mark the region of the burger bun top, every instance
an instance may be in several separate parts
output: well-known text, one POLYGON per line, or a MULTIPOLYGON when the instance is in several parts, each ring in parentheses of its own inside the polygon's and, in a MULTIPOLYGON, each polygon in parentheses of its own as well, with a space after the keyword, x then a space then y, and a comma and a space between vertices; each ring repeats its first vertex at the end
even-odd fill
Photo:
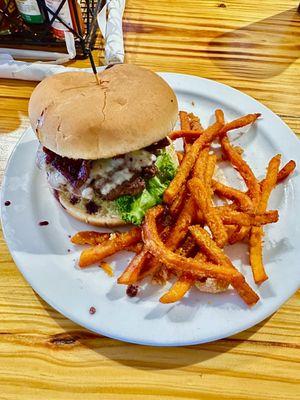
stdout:
POLYGON ((121 64, 105 70, 98 74, 101 85, 97 84, 93 74, 84 72, 71 72, 61 73, 48 77, 38 84, 32 94, 29 104, 29 116, 32 127, 42 145, 62 156, 75 159, 90 159, 108 158, 143 148, 162 139, 173 129, 177 119, 178 107, 176 96, 168 84, 158 75, 147 69, 129 64, 121 64))

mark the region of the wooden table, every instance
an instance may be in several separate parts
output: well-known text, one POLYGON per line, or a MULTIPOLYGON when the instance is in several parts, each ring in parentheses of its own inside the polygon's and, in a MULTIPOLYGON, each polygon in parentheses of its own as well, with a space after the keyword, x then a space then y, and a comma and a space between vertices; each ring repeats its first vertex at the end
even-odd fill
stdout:
MULTIPOLYGON (((234 336, 214 343, 182 348, 153 348, 128 344, 95 335, 64 318, 37 296, 23 278, 14 264, 1 235, 0 238, 0 399, 52 399, 162 399, 299 399, 299 342, 300 292, 296 294, 274 315, 253 328, 234 336)), ((300 82, 300 14, 296 13, 297 1, 245 0, 184 0, 147 0, 128 0, 124 20, 125 42, 127 62, 146 66, 156 71, 172 71, 193 74, 223 82, 243 91, 267 105, 283 119, 296 133, 300 135, 300 104, 299 100, 300 82)), ((1 179, 7 159, 15 143, 28 125, 27 109, 28 99, 36 83, 2 80, 0 86, 0 173, 1 179)), ((101 62, 104 53, 100 50, 94 52, 96 59, 101 62)), ((72 65, 87 66, 88 61, 75 61, 72 65)))

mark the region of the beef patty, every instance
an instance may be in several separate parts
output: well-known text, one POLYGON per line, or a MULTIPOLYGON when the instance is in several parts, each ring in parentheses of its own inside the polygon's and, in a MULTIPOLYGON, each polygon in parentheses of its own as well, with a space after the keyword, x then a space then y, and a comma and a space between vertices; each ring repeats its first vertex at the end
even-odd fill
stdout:
POLYGON ((154 164, 143 168, 140 175, 136 174, 129 180, 122 183, 113 189, 105 195, 101 194, 101 192, 97 191, 101 198, 105 200, 112 201, 123 195, 128 195, 135 196, 141 193, 145 189, 146 185, 146 180, 152 178, 157 173, 157 169, 154 164))

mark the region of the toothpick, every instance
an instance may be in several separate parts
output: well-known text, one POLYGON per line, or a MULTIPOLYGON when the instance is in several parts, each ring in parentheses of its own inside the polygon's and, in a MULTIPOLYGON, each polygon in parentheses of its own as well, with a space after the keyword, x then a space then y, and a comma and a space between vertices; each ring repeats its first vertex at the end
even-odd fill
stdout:
POLYGON ((96 74, 98 73, 94 74, 97 84, 100 85, 100 80, 98 74, 96 74))
POLYGON ((91 51, 89 51, 89 58, 91 65, 96 81, 98 85, 100 85, 100 81, 98 76, 97 71, 91 51))

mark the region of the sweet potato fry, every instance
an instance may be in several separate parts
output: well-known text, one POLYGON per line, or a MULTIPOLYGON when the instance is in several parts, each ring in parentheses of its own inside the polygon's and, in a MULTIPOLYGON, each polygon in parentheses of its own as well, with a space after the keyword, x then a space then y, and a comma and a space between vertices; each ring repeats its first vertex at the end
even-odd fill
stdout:
MULTIPOLYGON (((147 276, 154 274, 158 267, 158 261, 145 249, 144 242, 143 247, 141 251, 133 258, 127 267, 123 272, 118 279, 118 283, 123 284, 133 284, 143 279, 147 276)), ((160 236, 163 242, 165 242, 169 234, 171 226, 165 226, 160 233, 160 236)))
POLYGON ((277 179, 277 183, 279 183, 285 179, 295 170, 296 166, 296 165, 295 161, 291 160, 278 172, 277 179))
POLYGON ((249 190, 249 194, 255 207, 258 204, 260 196, 260 186, 250 167, 237 151, 233 148, 228 139, 226 135, 221 139, 222 150, 225 154, 232 164, 238 171, 242 177, 246 184, 249 190))
POLYGON ((181 138, 184 140, 184 144, 190 144, 194 142, 201 134, 203 132, 203 128, 198 117, 197 117, 192 114, 188 114, 188 119, 189 120, 185 121, 185 115, 183 123, 181 121, 181 129, 179 130, 174 131, 169 134, 169 138, 172 140, 177 140, 175 139, 181 138))
MULTIPOLYGON (((268 279, 267 275, 264 268, 262 256, 262 243, 263 231, 262 227, 252 227, 250 234, 250 240, 249 242, 250 246, 249 250, 250 258, 250 262, 255 282, 259 284, 268 279)), ((261 196, 257 208, 257 212, 262 213, 266 210, 269 197, 272 191, 276 184, 280 164, 281 156, 279 155, 274 156, 269 163, 266 176, 262 184, 261 196)))
MULTIPOLYGON (((202 151, 200 151, 199 155, 196 161, 193 171, 193 176, 195 176, 201 179, 204 179, 204 172, 206 168, 209 150, 209 147, 205 147, 202 151)), ((187 189, 185 184, 183 184, 180 190, 174 200, 170 206, 170 214, 174 216, 178 215, 182 207, 184 198, 186 194, 187 189)))
MULTIPOLYGON (((232 233, 229 237, 229 244, 233 244, 239 242, 243 240, 249 235, 250 231, 250 227, 244 226, 237 228, 235 232, 232 233)), ((267 223, 273 222, 277 222, 278 218, 278 215, 273 214, 273 221, 270 220, 269 222, 266 220, 265 222, 267 223)), ((251 225, 256 225, 256 223, 252 223, 251 225)), ((224 221, 222 222, 226 224, 226 221, 224 221)), ((260 224, 264 224, 264 222, 260 222, 262 223, 260 224)), ((262 181, 261 185, 262 187, 262 183, 263 183, 262 181)), ((243 224, 241 225, 245 225, 247 224, 243 224)), ((256 234, 256 238, 258 237, 256 234)), ((272 215, 271 218, 272 220, 272 215)), ((252 243, 253 245, 253 240, 252 243)))
POLYGON ((214 239, 219 247, 222 248, 227 244, 228 240, 228 235, 220 217, 214 212, 214 209, 215 208, 211 207, 205 216, 207 223, 213 235, 214 239))
POLYGON ((206 168, 207 162, 209 155, 209 147, 205 147, 202 151, 200 151, 199 155, 195 163, 195 165, 193 171, 193 177, 196 177, 200 179, 204 179, 204 173, 206 168))
POLYGON ((207 257, 202 251, 201 249, 199 252, 198 250, 198 252, 194 258, 196 260, 203 262, 207 261, 207 257))
POLYGON ((190 126, 193 131, 198 131, 202 132, 204 130, 200 122, 200 121, 199 117, 195 116, 193 113, 189 113, 188 116, 190 120, 190 126))
POLYGON ((250 232, 251 228, 250 226, 236 226, 236 230, 230 234, 228 241, 231 245, 242 241, 246 238, 247 238, 250 232))
POLYGON ((129 231, 119 234, 114 237, 107 240, 102 243, 85 250, 81 253, 79 261, 79 267, 84 268, 101 261, 105 258, 114 254, 119 251, 123 250, 127 247, 137 243, 141 241, 141 228, 134 228, 129 231))
POLYGON ((179 138, 182 138, 187 139, 187 142, 190 143, 195 140, 199 138, 200 134, 201 136, 203 132, 202 130, 195 131, 197 130, 187 129, 180 129, 182 130, 177 130, 172 132, 169 134, 169 138, 174 141, 175 140, 179 138))
MULTIPOLYGON (((179 113, 181 130, 188 130, 192 129, 191 126, 190 115, 183 111, 180 111, 179 113)), ((184 151, 186 152, 188 149, 187 141, 183 136, 184 151)))
POLYGON ((195 204, 193 198, 189 197, 185 203, 181 212, 178 217, 177 221, 171 230, 168 238, 166 241, 166 245, 170 250, 175 250, 179 244, 184 238, 188 232, 188 228, 191 224, 193 218, 195 214, 195 204))
MULTIPOLYGON (((93 231, 82 231, 77 233, 71 238, 71 242, 78 245, 83 245, 88 244, 94 246, 102 243, 105 241, 110 239, 112 234, 113 235, 117 236, 121 234, 118 232, 112 233, 105 233, 93 231)), ((140 252, 143 245, 142 242, 135 244, 131 246, 126 247, 124 250, 131 251, 136 253, 140 252)))
POLYGON ((144 246, 142 242, 140 242, 133 245, 129 246, 128 245, 125 249, 126 251, 130 251, 136 253, 140 253, 142 251, 143 247, 144 246))
MULTIPOLYGON (((175 224, 171 229, 169 234, 165 242, 166 247, 173 251, 177 248, 180 243, 185 237, 188 231, 188 229, 194 217, 195 213, 195 204, 193 199, 190 196, 185 203, 181 211, 175 224)), ((155 272, 162 268, 162 263, 157 259, 152 262, 151 270, 155 272)))
MULTIPOLYGON (((261 114, 255 113, 257 114, 249 114, 244 116, 225 124, 223 128, 221 129, 220 134, 221 136, 232 130, 240 128, 254 122, 261 114)), ((181 130, 175 131, 174 131, 168 136, 173 140, 174 140, 178 138, 187 138, 188 142, 196 139, 201 135, 202 131, 193 131, 193 130, 189 128, 185 129, 186 128, 181 128, 181 130)), ((222 117, 221 116, 219 112, 222 110, 215 110, 218 111, 218 118, 222 117)))
POLYGON ((182 161, 184 156, 183 152, 177 151, 176 154, 178 159, 179 165, 182 161))
POLYGON ((215 194, 238 203, 239 206, 242 211, 249 212, 253 210, 253 204, 250 198, 245 193, 241 191, 223 184, 215 180, 212 180, 212 186, 215 194))
POLYGON ((238 207, 236 203, 232 203, 223 205, 217 206, 215 206, 216 211, 219 213, 225 212, 229 212, 233 210, 238 210, 238 207))
POLYGON ((217 109, 215 112, 215 114, 216 120, 224 125, 225 125, 225 122, 224 113, 221 109, 217 109))
POLYGON ((252 123, 256 121, 257 118, 261 116, 261 114, 259 113, 255 113, 253 114, 249 114, 244 116, 225 124, 220 133, 220 135, 223 135, 229 131, 243 127, 252 123))
POLYGON ((263 263, 262 256, 262 249, 263 229, 260 227, 253 227, 250 232, 249 247, 250 262, 254 279, 257 284, 261 284, 263 282, 268 279, 263 263))
POLYGON ((189 290, 193 285, 195 281, 195 278, 188 273, 183 273, 181 276, 164 295, 160 297, 159 301, 162 303, 166 304, 175 302, 180 300, 189 290))
POLYGON ((194 239, 193 238, 190 234, 188 234, 185 239, 181 247, 180 247, 176 249, 176 253, 180 255, 185 257, 189 257, 197 248, 197 246, 194 239))
MULTIPOLYGON (((209 176, 211 171, 213 167, 214 160, 210 159, 209 151, 209 147, 207 146, 201 151, 200 152, 195 164, 192 176, 200 179, 203 180, 206 185, 205 178, 209 181, 209 176), (208 169, 208 161, 209 159, 210 166, 208 169), (209 170, 207 173, 207 169, 209 170)), ((202 210, 198 208, 196 211, 196 219, 199 223, 206 220, 205 219, 202 210)))
POLYGON ((112 267, 106 262, 102 261, 99 266, 100 266, 103 270, 108 276, 113 277, 114 275, 114 273, 112 267))
POLYGON ((254 305, 259 299, 258 295, 255 293, 247 283, 242 275, 238 272, 222 249, 220 249, 205 230, 199 226, 192 226, 189 230, 195 239, 197 243, 200 247, 212 261, 232 269, 240 274, 243 279, 236 283, 232 283, 232 286, 236 289, 238 293, 242 298, 248 305, 254 305))
POLYGON ((210 263, 211 262, 202 262, 189 258, 183 257, 173 252, 166 247, 159 237, 156 225, 156 219, 163 211, 163 206, 157 206, 148 210, 145 217, 145 221, 143 227, 143 235, 146 246, 153 255, 155 256, 169 268, 172 268, 181 272, 189 272, 198 277, 210 277, 224 280, 233 284, 236 285, 244 280, 243 276, 239 272, 232 269, 227 266, 222 266, 210 263))
POLYGON ((93 231, 79 231, 81 232, 77 232, 71 239, 71 243, 78 245, 83 245, 87 244, 94 245, 100 244, 109 239, 110 237, 110 233, 106 233, 93 231))
POLYGON ((228 243, 231 244, 231 240, 232 234, 233 236, 235 232, 240 229, 240 226, 236 225, 228 224, 230 225, 225 225, 226 230, 228 235, 228 243))
POLYGON ((185 184, 183 184, 178 192, 176 196, 172 202, 169 209, 171 215, 174 216, 178 215, 182 208, 183 204, 184 198, 186 194, 187 189, 185 184))
POLYGON ((225 228, 223 224, 220 216, 213 206, 211 198, 205 185, 199 178, 193 178, 188 182, 188 186, 193 197, 197 205, 201 210, 206 221, 218 246, 224 247, 228 240, 228 236, 225 228))
POLYGON ((125 284, 127 285, 136 283, 139 279, 139 275, 143 267, 149 260, 152 256, 144 246, 144 247, 140 253, 139 253, 134 257, 126 268, 117 280, 117 283, 121 284, 125 284))
POLYGON ((204 175, 204 182, 210 193, 213 194, 213 192, 211 189, 212 179, 215 169, 217 160, 217 156, 214 154, 208 156, 206 168, 204 175))
POLYGON ((193 144, 189 143, 184 139, 184 150, 185 154, 188 152, 192 145, 193 144))
MULTIPOLYGON (((227 213, 234 210, 238 210, 238 207, 236 203, 230 203, 232 204, 228 204, 220 206, 216 206, 214 207, 216 212, 220 215, 223 213, 227 213)), ((238 227, 236 226, 225 225, 225 228, 229 237, 238 227)), ((203 215, 198 213, 197 212, 195 222, 196 220, 197 224, 201 224, 203 222, 203 215), (201 217, 202 215, 202 218, 199 217, 201 217)))
POLYGON ((180 190, 181 187, 187 179, 195 163, 199 153, 203 148, 215 138, 222 127, 222 124, 216 122, 203 132, 199 138, 192 144, 190 150, 186 154, 181 164, 178 169, 176 174, 174 178, 167 189, 164 193, 164 200, 167 204, 171 204, 174 199, 180 190))
MULTIPOLYGON (((184 241, 184 242, 181 247, 177 248, 175 252, 180 255, 186 257, 188 257, 196 251, 197 247, 193 238, 190 234, 188 234, 184 241)), ((182 291, 178 285, 174 288, 180 293, 182 293, 182 291)), ((165 266, 164 268, 164 272, 169 271, 165 266)), ((176 298, 178 299, 173 301, 176 301, 180 299, 178 298, 176 298)), ((174 296, 174 292, 172 292, 173 294, 174 296)), ((183 296, 184 292, 182 295, 183 296)))
POLYGON ((277 222, 279 217, 277 209, 260 214, 255 214, 233 211, 222 213, 220 215, 222 222, 227 225, 231 225, 236 224, 234 225, 251 226, 259 226, 271 223, 277 222))
POLYGON ((228 238, 228 244, 232 245, 232 244, 243 241, 244 239, 248 237, 251 229, 251 226, 245 225, 232 225, 230 224, 228 225, 224 223, 224 224, 226 228, 229 226, 232 228, 229 230, 227 228, 228 238))
POLYGON ((139 280, 141 280, 148 276, 150 276, 154 277, 154 276, 159 269, 163 267, 163 265, 158 259, 151 255, 148 262, 145 264, 141 271, 139 275, 139 280))
POLYGON ((268 202, 271 192, 274 188, 276 184, 279 168, 281 157, 280 153, 271 159, 268 166, 266 178, 263 180, 262 185, 261 195, 257 209, 257 213, 262 213, 266 210, 268 202))
MULTIPOLYGON (((277 176, 277 180, 276 184, 280 183, 284 180, 291 174, 293 173, 296 167, 296 165, 295 161, 291 160, 284 166, 284 167, 280 169, 277 176)), ((260 186, 262 187, 264 180, 264 178, 261 182, 260 180, 260 186)), ((245 194, 248 195, 249 195, 249 191, 245 194)))
POLYGON ((187 130, 191 129, 190 124, 188 113, 184 111, 179 111, 179 115, 180 123, 181 130, 187 130))
POLYGON ((204 225, 206 221, 206 218, 205 218, 203 213, 201 209, 199 207, 196 211, 196 214, 194 222, 198 224, 204 225))

